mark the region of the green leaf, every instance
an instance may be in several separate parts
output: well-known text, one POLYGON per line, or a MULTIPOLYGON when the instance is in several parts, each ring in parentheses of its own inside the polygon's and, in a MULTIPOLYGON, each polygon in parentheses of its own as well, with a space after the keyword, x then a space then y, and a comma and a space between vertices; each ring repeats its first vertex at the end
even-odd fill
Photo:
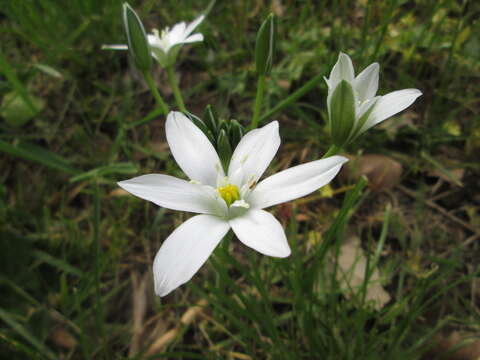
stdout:
POLYGON ((355 123, 355 101, 353 89, 350 83, 345 80, 342 80, 335 89, 332 95, 330 109, 330 116, 331 134, 334 144, 341 147, 347 142, 355 123))
POLYGON ((109 175, 117 174, 130 175, 134 174, 138 172, 138 170, 135 165, 129 162, 123 163, 117 163, 99 167, 77 175, 71 178, 70 181, 71 182, 87 181, 92 180, 109 175))
POLYGON ((11 85, 16 92, 24 101, 31 109, 34 112, 38 111, 27 90, 18 78, 14 70, 10 65, 5 57, 0 53, 0 73, 3 73, 11 85))
POLYGON ((29 160, 54 169, 59 170, 71 175, 79 174, 80 170, 76 169, 65 159, 55 153, 30 143, 22 142, 13 144, 0 140, 0 152, 4 152, 14 156, 29 160))
POLYGON ((258 74, 263 75, 268 75, 270 72, 273 64, 273 60, 276 44, 275 34, 276 32, 276 25, 275 16, 271 13, 267 18, 262 24, 257 34, 256 42, 255 53, 256 70, 258 74))
POLYGON ((20 96, 17 92, 13 91, 3 96, 0 115, 4 118, 6 122, 13 126, 19 127, 27 123, 45 108, 45 103, 43 99, 29 95, 30 101, 34 106, 33 108, 26 102, 24 97, 20 96))
POLYGON ((10 326, 15 332, 26 340, 40 352, 44 356, 49 359, 57 359, 58 357, 48 348, 39 340, 35 337, 20 323, 8 312, 0 308, 0 319, 10 326))
POLYGON ((151 71, 153 61, 150 48, 145 30, 140 19, 134 10, 125 2, 123 5, 123 19, 127 37, 129 51, 135 62, 137 68, 143 72, 151 71))

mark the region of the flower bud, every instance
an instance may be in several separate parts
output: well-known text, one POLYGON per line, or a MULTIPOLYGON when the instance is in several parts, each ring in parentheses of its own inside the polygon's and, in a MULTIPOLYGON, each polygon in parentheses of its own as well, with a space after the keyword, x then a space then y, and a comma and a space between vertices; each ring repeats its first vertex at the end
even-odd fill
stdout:
POLYGON ((244 128, 237 120, 233 119, 230 122, 229 133, 228 133, 230 141, 232 148, 236 148, 236 147, 240 141, 243 136, 245 132, 244 128))
POLYGON ((255 53, 256 69, 257 73, 261 75, 268 75, 271 71, 276 42, 275 37, 276 27, 276 23, 274 15, 270 14, 267 18, 262 24, 257 34, 256 41, 255 53))
POLYGON ((152 67, 152 56, 146 33, 142 23, 140 19, 133 9, 125 2, 123 5, 123 19, 126 32, 127 35, 128 47, 130 53, 135 62, 136 67, 141 71, 144 72, 150 71, 152 67))
POLYGON ((201 119, 192 113, 188 112, 184 114, 203 132, 207 137, 211 143, 215 146, 215 139, 213 134, 212 133, 201 119))
POLYGON ((228 138, 227 133, 223 128, 219 133, 217 139, 217 148, 219 157, 225 170, 227 171, 230 160, 232 156, 232 147, 228 138))
POLYGON ((206 125, 211 132, 215 135, 217 134, 219 127, 219 122, 218 117, 215 110, 214 109, 211 105, 207 105, 207 106, 204 113, 203 120, 206 125))

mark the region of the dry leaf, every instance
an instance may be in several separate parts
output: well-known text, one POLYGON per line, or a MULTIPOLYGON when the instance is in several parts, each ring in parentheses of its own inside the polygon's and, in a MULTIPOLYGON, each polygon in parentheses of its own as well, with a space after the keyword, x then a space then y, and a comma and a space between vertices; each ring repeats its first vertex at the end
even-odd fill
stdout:
POLYGON ((438 335, 435 340, 436 343, 426 355, 425 359, 464 360, 476 360, 480 359, 480 334, 477 334, 455 331, 448 336, 438 335))
POLYGON ((285 11, 285 7, 282 3, 281 0, 272 0, 271 7, 272 12, 278 17, 282 17, 283 16, 285 11))
POLYGON ((179 323, 172 329, 165 333, 153 343, 147 351, 145 355, 151 355, 155 354, 160 353, 179 335, 183 327, 190 325, 201 313, 208 304, 208 302, 206 299, 202 299, 197 302, 197 304, 189 308, 182 316, 179 323))
POLYGON ((121 188, 117 188, 113 190, 109 193, 109 196, 113 197, 122 196, 126 196, 131 194, 121 188))
POLYGON ((459 186, 463 186, 462 181, 463 177, 465 173, 465 169, 463 168, 457 168, 453 169, 449 169, 447 174, 437 169, 428 172, 428 176, 439 178, 451 184, 459 186))
POLYGON ((370 154, 352 158, 343 168, 340 175, 341 179, 352 182, 357 182, 361 176, 365 176, 369 179, 368 184, 372 191, 376 191, 378 192, 388 190, 400 183, 400 179, 403 172, 402 166, 398 161, 383 155, 370 154))
POLYGON ((77 341, 74 336, 69 333, 66 329, 60 326, 54 329, 51 334, 51 338, 52 342, 56 344, 57 346, 68 349, 71 349, 77 346, 77 341))
POLYGON ((133 326, 132 333, 132 339, 130 345, 129 356, 135 355, 138 351, 141 345, 141 337, 143 330, 144 321, 146 313, 147 307, 147 294, 148 272, 141 278, 138 272, 133 272, 131 278, 132 276, 132 308, 133 306, 132 317, 133 326))
MULTIPOLYGON (((352 236, 341 246, 338 261, 338 268, 336 276, 342 290, 347 298, 351 298, 362 290, 366 272, 367 261, 358 237, 352 236)), ((366 299, 367 303, 371 303, 375 309, 380 310, 391 298, 389 293, 384 290, 380 283, 380 274, 378 269, 374 269, 366 289, 366 299)))
POLYGON ((378 128, 383 129, 387 132, 388 137, 393 140, 396 136, 400 128, 404 127, 408 127, 412 129, 417 129, 415 122, 418 118, 418 114, 412 111, 405 111, 402 115, 394 117, 388 121, 384 121, 378 125, 378 128))

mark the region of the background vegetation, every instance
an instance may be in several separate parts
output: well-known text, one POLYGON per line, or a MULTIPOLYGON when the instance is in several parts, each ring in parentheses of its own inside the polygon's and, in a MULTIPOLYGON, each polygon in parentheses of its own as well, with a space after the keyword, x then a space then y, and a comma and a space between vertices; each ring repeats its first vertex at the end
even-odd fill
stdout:
MULTIPOLYGON (((479 82, 480 74, 480 3, 473 1, 434 0, 342 1, 275 0, 216 1, 199 30, 205 35, 204 43, 183 48, 177 68, 188 109, 200 116, 207 104, 213 104, 221 117, 249 124, 256 88, 253 56, 256 32, 262 20, 272 11, 278 19, 278 46, 274 68, 267 82, 265 112, 319 73, 327 76, 341 50, 352 56, 357 72, 373 61, 381 63, 380 94, 403 88, 420 88, 424 94, 411 108, 367 133, 346 150, 356 160, 332 185, 309 197, 272 209, 284 224, 294 254, 284 261, 263 257, 233 241, 222 246, 192 281, 163 299, 154 296, 150 269, 155 252, 169 233, 190 215, 168 211, 123 193, 115 182, 144 173, 160 172, 183 176, 169 152, 164 135, 164 120, 140 75, 132 68, 126 53, 100 51, 101 44, 125 43, 120 0, 2 0, 0 8, 0 270, 0 359, 119 359, 395 359, 478 358, 480 324, 478 274, 480 223, 480 162, 479 82), (358 180, 360 173, 369 176, 369 186, 358 180), (357 287, 338 273, 355 277, 357 287), (345 257, 351 251, 358 267, 345 257)), ((270 118, 279 120, 283 142, 272 171, 321 157, 329 145, 326 123, 326 83, 320 82, 312 91, 270 118)), ((149 30, 192 19, 209 7, 207 1, 131 1, 149 30)), ((174 104, 164 71, 158 67, 154 76, 165 99, 174 104)))

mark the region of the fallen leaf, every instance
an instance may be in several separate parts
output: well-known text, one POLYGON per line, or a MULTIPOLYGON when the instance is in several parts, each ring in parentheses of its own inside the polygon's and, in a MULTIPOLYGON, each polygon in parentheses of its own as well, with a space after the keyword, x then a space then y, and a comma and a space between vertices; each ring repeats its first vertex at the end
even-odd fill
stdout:
POLYGON ((444 172, 437 169, 428 172, 428 175, 432 177, 436 177, 441 179, 451 184, 459 186, 463 186, 462 180, 465 173, 465 169, 461 168, 457 168, 455 169, 449 169, 447 174, 444 172))
MULTIPOLYGON (((360 241, 358 237, 352 236, 341 246, 338 258, 338 265, 336 277, 344 294, 348 298, 352 298, 362 291, 364 284, 367 265, 367 259, 361 247, 360 241)), ((370 304, 377 310, 381 309, 385 304, 389 302, 391 298, 388 292, 381 286, 381 277, 378 269, 374 269, 370 277, 366 290, 366 294, 365 301, 370 304)))
POLYGON ((131 194, 121 188, 119 188, 112 190, 109 194, 109 196, 113 197, 124 196, 130 195, 131 194))
POLYGON ((342 169, 340 176, 343 181, 356 182, 360 179, 361 176, 366 176, 368 179, 368 184, 372 191, 380 192, 383 191, 388 190, 400 183, 400 179, 403 172, 402 165, 397 161, 387 156, 374 154, 369 154, 351 158, 349 162, 342 169))
POLYGON ((67 331, 64 327, 59 326, 55 328, 54 329, 50 336, 53 343, 60 347, 68 349, 72 349, 77 346, 77 341, 74 336, 67 331))
POLYGON ((465 332, 453 331, 450 335, 446 336, 442 335, 438 335, 435 339, 435 344, 425 356, 425 359, 464 360, 476 360, 480 359, 480 334, 470 333, 465 332))
POLYGON ((404 127, 408 127, 412 129, 417 129, 414 121, 418 118, 418 114, 412 111, 405 111, 402 115, 394 117, 388 121, 384 121, 378 125, 378 128, 386 130, 387 135, 392 141, 396 136, 399 130, 404 127))

